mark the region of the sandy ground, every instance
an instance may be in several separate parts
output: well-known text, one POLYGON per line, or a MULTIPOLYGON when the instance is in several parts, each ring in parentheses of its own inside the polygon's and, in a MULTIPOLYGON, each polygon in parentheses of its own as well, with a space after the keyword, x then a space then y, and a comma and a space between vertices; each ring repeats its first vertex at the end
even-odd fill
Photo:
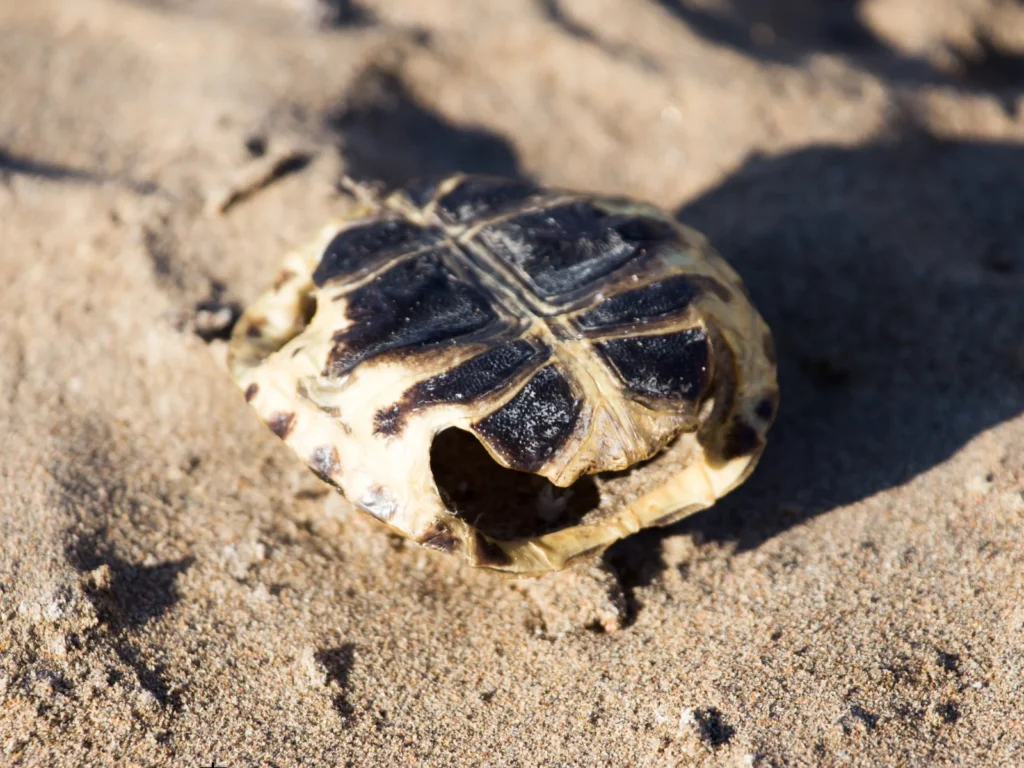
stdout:
POLYGON ((1010 0, 702 3, 679 0, 364 0, 3 0, 0 12, 0 446, 0 764, 15 766, 319 766, 1024 765, 1024 8, 1010 0), (224 372, 216 319, 203 309, 244 305, 271 279, 281 256, 350 204, 333 186, 340 171, 391 181, 453 169, 495 172, 654 200, 705 232, 738 269, 777 336, 783 407, 760 467, 743 489, 690 521, 620 543, 605 558, 619 581, 570 573, 525 588, 400 541, 326 490, 256 419, 224 372), (236 200, 225 190, 277 167, 272 182, 236 200))

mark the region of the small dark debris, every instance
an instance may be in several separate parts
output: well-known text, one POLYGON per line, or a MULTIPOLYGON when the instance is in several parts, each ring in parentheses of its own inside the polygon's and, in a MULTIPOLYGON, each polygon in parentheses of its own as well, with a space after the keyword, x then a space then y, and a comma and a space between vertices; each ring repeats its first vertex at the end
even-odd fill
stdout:
POLYGON ((215 208, 218 213, 224 214, 237 205, 285 177, 302 171, 310 165, 314 158, 312 154, 299 148, 294 148, 283 152, 278 157, 264 159, 265 166, 251 178, 235 187, 231 188, 225 196, 216 202, 215 208))
POLYGON ((321 27, 342 28, 362 28, 372 26, 377 23, 377 19, 372 12, 352 0, 320 0, 317 4, 319 13, 318 23, 321 27))
POLYGON ((328 682, 336 684, 341 687, 346 687, 354 662, 356 646, 352 643, 344 643, 337 647, 321 650, 315 653, 316 660, 325 670, 328 682))
POLYGON ((696 709, 693 714, 701 740, 712 747, 717 748, 730 742, 735 734, 735 729, 724 722, 722 714, 717 708, 696 709))
POLYGON ((225 301, 222 297, 220 292, 214 288, 211 297, 198 303, 195 308, 193 320, 193 330, 203 341, 208 343, 216 339, 225 340, 229 339, 233 328, 241 314, 241 307, 237 302, 225 301))
POLYGON ((313 155, 300 151, 296 151, 285 156, 274 166, 271 177, 268 181, 268 184, 290 174, 299 172, 303 170, 313 161, 313 155))
POLYGON ((352 643, 344 643, 334 648, 324 649, 315 653, 315 660, 325 669, 328 685, 336 686, 337 692, 332 701, 333 707, 343 719, 347 720, 351 718, 354 713, 354 709, 347 699, 347 686, 354 662, 356 645, 352 643))
POLYGON ((494 698, 496 694, 496 689, 492 689, 492 690, 480 693, 480 699, 485 703, 490 703, 494 698))
POLYGON ((308 489, 303 489, 296 492, 294 496, 295 500, 303 501, 314 500, 322 498, 330 494, 330 489, 322 488, 308 489))
POLYGON ((265 137, 258 135, 252 135, 246 139, 244 146, 249 155, 254 159, 264 156, 267 150, 267 142, 265 137))
POLYGON ((955 654, 939 651, 937 653, 936 662, 940 667, 949 672, 960 675, 960 656, 955 654))
POLYGON ((29 158, 12 154, 0 147, 0 176, 19 174, 59 181, 70 180, 93 182, 101 181, 101 177, 92 172, 29 158))
POLYGON ((936 706, 936 712, 946 724, 952 724, 958 721, 960 714, 958 706, 955 702, 946 702, 936 706))
POLYGON ((54 695, 70 696, 73 690, 72 684, 62 673, 52 670, 37 671, 36 678, 46 683, 54 695))

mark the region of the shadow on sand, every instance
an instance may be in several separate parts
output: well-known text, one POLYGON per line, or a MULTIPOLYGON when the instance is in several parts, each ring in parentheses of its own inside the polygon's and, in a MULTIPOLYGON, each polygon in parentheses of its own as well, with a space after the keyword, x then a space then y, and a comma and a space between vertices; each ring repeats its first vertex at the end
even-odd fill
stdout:
POLYGON ((646 531, 613 547, 607 555, 631 588, 649 583, 665 566, 659 555, 663 537, 693 533, 707 540, 734 542, 740 551, 752 549, 789 527, 906 482, 945 461, 979 433, 1024 411, 1024 152, 1024 145, 941 141, 919 134, 856 149, 822 146, 767 159, 752 159, 725 183, 677 212, 680 220, 703 231, 743 276, 753 297, 774 332, 778 348, 782 404, 761 463, 748 482, 713 507, 667 529, 646 531))
POLYGON ((359 76, 341 101, 325 118, 327 128, 337 136, 348 173, 357 179, 383 183, 392 188, 417 178, 441 176, 458 171, 516 177, 522 176, 516 151, 506 139, 485 129, 452 123, 418 100, 398 74, 384 67, 371 66, 359 76))
MULTIPOLYGON (((924 58, 906 54, 889 45, 864 21, 861 0, 735 0, 715 8, 688 0, 648 0, 694 33, 716 45, 731 49, 760 62, 799 66, 812 54, 831 54, 846 57, 853 65, 872 74, 891 86, 939 85, 968 93, 985 93, 995 97, 1007 114, 1013 114, 1024 85, 1024 55, 1001 44, 980 26, 974 33, 974 46, 970 50, 948 46, 949 67, 943 72, 924 58)), ((602 47, 611 55, 620 55, 619 49, 604 42, 597 31, 588 28, 568 16, 561 0, 538 0, 540 12, 568 35, 602 47)))

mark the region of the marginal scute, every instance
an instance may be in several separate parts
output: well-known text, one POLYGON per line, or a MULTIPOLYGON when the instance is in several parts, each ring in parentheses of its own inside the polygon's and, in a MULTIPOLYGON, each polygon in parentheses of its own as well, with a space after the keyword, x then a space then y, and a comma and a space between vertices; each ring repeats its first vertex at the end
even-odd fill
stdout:
POLYGON ((734 294, 724 285, 720 281, 708 276, 690 276, 694 283, 700 287, 703 291, 714 294, 723 302, 728 303, 733 300, 734 294))
POLYGON ((425 546, 437 550, 449 553, 453 553, 459 549, 461 545, 460 539, 455 535, 447 524, 443 523, 439 523, 420 537, 419 542, 425 546))
POLYGON ((363 509, 378 519, 384 522, 390 522, 396 511, 397 505, 388 490, 381 485, 375 484, 366 490, 356 503, 363 509))
POLYGON ((772 336, 770 332, 765 332, 762 339, 763 354, 768 361, 773 366, 777 364, 775 344, 772 336))
POLYGON ((329 281, 351 277, 372 264, 386 262, 387 259, 441 242, 444 236, 437 230, 429 230, 407 220, 395 218, 383 218, 345 229, 336 235, 326 247, 312 278, 315 285, 320 288, 329 281))
POLYGON ((351 326, 333 335, 335 346, 330 353, 324 375, 333 378, 340 377, 358 364, 388 351, 426 346, 455 339, 480 330, 496 322, 498 317, 485 294, 476 287, 458 277, 435 250, 402 262, 346 295, 346 314, 351 326))
POLYGON ((702 395, 708 385, 710 374, 710 351, 706 333, 703 328, 697 327, 670 334, 620 338, 599 342, 596 346, 632 392, 651 397, 694 401, 702 395))
POLYGON ((576 425, 582 404, 575 396, 568 381, 555 365, 548 365, 533 376, 509 402, 472 426, 514 469, 531 472, 543 466, 568 439, 576 425))
POLYGON ((728 429, 722 445, 722 459, 728 461, 743 456, 751 455, 761 449, 763 445, 762 439, 756 430, 750 425, 738 418, 728 429))
POLYGON ((374 433, 391 436, 401 433, 407 413, 432 405, 457 403, 467 406, 506 385, 530 365, 540 364, 551 352, 546 346, 519 340, 490 349, 439 375, 418 383, 406 391, 399 402, 382 409, 375 414, 374 433))
POLYGON ((484 227, 477 236, 480 245, 492 251, 521 275, 545 299, 554 299, 589 288, 632 261, 675 239, 678 235, 667 223, 645 218, 613 214, 590 202, 576 201, 508 218, 484 227))
POLYGON ((308 464, 321 479, 329 482, 333 482, 331 478, 335 474, 340 471, 340 458, 336 447, 331 445, 324 445, 316 447, 311 455, 308 464))

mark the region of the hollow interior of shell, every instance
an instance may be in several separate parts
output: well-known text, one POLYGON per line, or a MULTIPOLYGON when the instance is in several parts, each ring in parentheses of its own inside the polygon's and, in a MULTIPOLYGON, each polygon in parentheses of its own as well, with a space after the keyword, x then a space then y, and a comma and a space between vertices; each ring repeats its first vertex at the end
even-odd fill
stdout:
MULTIPOLYGON (((706 466, 703 451, 692 433, 682 434, 651 458, 623 470, 584 475, 568 487, 558 487, 542 476, 508 469, 496 462, 472 434, 452 427, 439 433, 431 446, 431 469, 438 492, 450 513, 512 553, 546 540, 548 550, 543 556, 548 569, 556 569, 600 552, 613 542, 646 527, 669 524, 710 505, 726 490, 720 483, 738 484, 757 461, 757 456, 747 456, 728 467, 720 479, 706 466)), ((545 569, 532 558, 524 557, 511 570, 522 573, 545 569)))

